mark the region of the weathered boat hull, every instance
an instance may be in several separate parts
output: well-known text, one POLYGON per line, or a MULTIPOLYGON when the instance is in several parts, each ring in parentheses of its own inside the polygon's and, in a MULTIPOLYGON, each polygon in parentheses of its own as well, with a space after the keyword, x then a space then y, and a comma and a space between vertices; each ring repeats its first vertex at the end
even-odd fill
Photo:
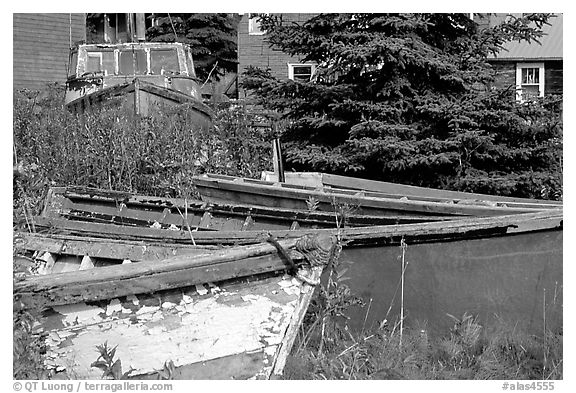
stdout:
POLYGON ((183 230, 204 231, 227 230, 231 231, 292 229, 301 228, 326 228, 370 226, 437 221, 455 219, 451 216, 371 216, 355 214, 349 211, 324 212, 269 208, 245 205, 214 204, 200 201, 136 195, 130 193, 77 187, 55 187, 50 189, 46 198, 42 215, 51 218, 65 218, 71 220, 129 226, 167 228, 183 230))
POLYGON ((15 243, 17 250, 31 252, 43 262, 38 270, 40 274, 21 277, 14 285, 15 304, 19 307, 45 310, 42 327, 47 335, 47 367, 74 379, 98 379, 102 372, 91 365, 99 355, 93 350, 99 345, 117 346, 116 355, 131 378, 157 377, 163 373, 172 378, 193 379, 267 378, 280 374, 312 295, 314 282, 318 281, 323 267, 318 251, 329 258, 329 247, 333 247, 333 239, 318 240, 307 238, 276 243, 219 249, 178 245, 174 246, 48 235, 19 234, 15 243), (282 274, 289 268, 279 253, 278 246, 290 254, 293 262, 308 260, 309 266, 301 268, 295 276, 282 274), (168 259, 156 254, 159 250, 175 254, 168 259), (131 257, 142 261, 133 263, 124 258, 131 257), (105 265, 99 264, 103 258, 109 259, 105 265))
MULTIPOLYGON (((132 109, 135 114, 146 116, 154 114, 154 107, 169 106, 186 104, 191 108, 190 118, 193 123, 200 126, 209 126, 214 114, 209 107, 194 97, 169 88, 164 87, 145 81, 145 77, 137 77, 131 80, 118 81, 94 88, 92 92, 79 95, 76 99, 71 97, 65 106, 74 113, 83 113, 90 108, 97 108, 113 100, 117 100, 117 105, 132 109)), ((74 87, 72 82, 68 82, 70 90, 74 87)), ((79 80, 74 83, 87 83, 79 80)))
POLYGON ((307 210, 312 203, 318 210, 332 211, 339 205, 355 206, 360 214, 383 215, 405 215, 416 214, 423 215, 490 216, 526 213, 549 209, 559 208, 556 204, 525 202, 505 202, 468 200, 406 196, 387 194, 376 192, 361 191, 321 187, 317 188, 283 183, 277 183, 219 175, 207 174, 194 177, 193 181, 203 200, 222 203, 240 203, 264 206, 307 210))
POLYGON ((421 326, 431 333, 445 333, 455 322, 446 315, 450 314, 459 318, 466 313, 477 316, 481 324, 488 329, 499 327, 504 323, 511 327, 532 334, 541 334, 546 320, 546 327, 552 331, 562 327, 563 285, 563 230, 557 230, 521 233, 514 235, 417 244, 408 242, 404 250, 400 247, 380 247, 344 248, 340 257, 340 263, 347 268, 345 283, 367 304, 363 307, 351 307, 347 314, 350 318, 347 322, 350 328, 357 331, 380 325, 385 319, 390 329, 399 321, 401 304, 402 255, 405 262, 403 305, 406 326, 421 326))

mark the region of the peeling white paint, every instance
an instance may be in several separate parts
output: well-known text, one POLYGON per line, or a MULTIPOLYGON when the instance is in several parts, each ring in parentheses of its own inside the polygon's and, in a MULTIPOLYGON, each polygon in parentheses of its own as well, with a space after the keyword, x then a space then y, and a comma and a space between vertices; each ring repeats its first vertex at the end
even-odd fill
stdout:
POLYGON ((163 310, 168 310, 175 307, 176 305, 175 303, 169 302, 163 302, 161 306, 163 310))
POLYGON ((74 375, 78 378, 97 379, 101 377, 101 371, 90 366, 97 358, 96 346, 106 342, 112 347, 117 345, 116 358, 121 360, 124 371, 134 367, 136 374, 150 373, 162 368, 166 361, 172 360, 176 367, 243 353, 264 350, 266 360, 256 378, 266 377, 271 369, 278 346, 282 340, 299 299, 291 279, 270 278, 260 282, 232 285, 215 295, 208 297, 200 297, 193 291, 184 294, 179 303, 165 302, 161 306, 142 306, 135 311, 120 307, 120 302, 113 300, 105 309, 84 305, 66 306, 58 308, 67 327, 51 331, 47 341, 49 348, 48 354, 53 357, 50 363, 53 367, 66 367, 68 375, 74 375), (270 295, 279 287, 293 295, 270 295))
POLYGON ((105 310, 99 307, 86 305, 85 303, 57 306, 53 307, 54 311, 63 315, 64 317, 62 321, 66 327, 77 324, 82 324, 98 322, 102 320, 101 314, 105 314, 105 310))
POLYGON ((120 299, 113 299, 108 305, 106 308, 106 314, 107 316, 111 316, 113 313, 122 312, 123 307, 122 306, 119 300, 120 299))
POLYGON ((208 290, 202 285, 195 285, 196 290, 198 294, 202 296, 202 295, 206 295, 208 292, 208 290))

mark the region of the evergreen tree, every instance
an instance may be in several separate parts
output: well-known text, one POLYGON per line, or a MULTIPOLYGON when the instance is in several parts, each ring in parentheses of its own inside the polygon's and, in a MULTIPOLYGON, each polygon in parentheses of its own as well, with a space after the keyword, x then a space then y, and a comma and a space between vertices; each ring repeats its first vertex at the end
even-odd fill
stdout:
POLYGON ((244 84, 264 106, 279 111, 289 122, 282 135, 287 169, 321 171, 417 185, 510 195, 555 198, 561 194, 562 147, 561 97, 552 97, 520 104, 514 101, 514 85, 499 89, 491 85, 495 75, 486 58, 499 52, 506 42, 516 40, 536 40, 542 35, 541 28, 552 15, 546 14, 531 14, 518 18, 512 17, 500 25, 482 29, 465 14, 321 14, 300 25, 283 23, 280 15, 261 15, 261 24, 272 47, 317 64, 317 71, 311 82, 276 80, 263 70, 247 69, 244 84))
POLYGON ((238 14, 212 13, 180 14, 157 14, 152 15, 158 22, 157 26, 148 28, 146 34, 147 40, 158 42, 181 42, 190 44, 195 63, 197 76, 204 81, 209 75, 214 76, 221 75, 226 72, 236 72, 237 60, 237 28, 240 17, 238 14))

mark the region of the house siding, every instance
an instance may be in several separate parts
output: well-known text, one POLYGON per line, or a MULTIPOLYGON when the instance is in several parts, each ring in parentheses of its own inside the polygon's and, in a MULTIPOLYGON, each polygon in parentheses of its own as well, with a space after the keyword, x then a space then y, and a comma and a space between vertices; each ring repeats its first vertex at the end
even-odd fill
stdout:
POLYGON ((86 21, 85 14, 51 13, 40 14, 22 13, 14 13, 13 18, 13 88, 18 89, 24 88, 33 89, 41 89, 48 83, 54 82, 63 83, 67 76, 68 58, 71 44, 86 39, 86 21))
MULTIPOLYGON (((301 59, 297 57, 291 56, 279 50, 272 49, 266 39, 266 35, 249 35, 249 15, 245 13, 239 23, 238 30, 238 66, 239 84, 243 79, 242 74, 248 66, 258 67, 264 70, 269 69, 273 77, 283 80, 288 79, 288 63, 300 63, 301 59)), ((291 22, 302 23, 314 16, 316 14, 304 13, 289 13, 282 14, 283 20, 291 24, 291 22)), ((241 98, 245 96, 244 92, 240 89, 239 93, 241 98)))
MULTIPOLYGON (((546 95, 563 93, 563 61, 559 60, 550 60, 546 61, 535 59, 528 62, 543 62, 545 71, 544 94, 546 95)), ((499 61, 491 63, 496 73, 496 77, 493 86, 500 88, 505 88, 510 87, 510 97, 515 98, 516 68, 517 61, 499 61)))

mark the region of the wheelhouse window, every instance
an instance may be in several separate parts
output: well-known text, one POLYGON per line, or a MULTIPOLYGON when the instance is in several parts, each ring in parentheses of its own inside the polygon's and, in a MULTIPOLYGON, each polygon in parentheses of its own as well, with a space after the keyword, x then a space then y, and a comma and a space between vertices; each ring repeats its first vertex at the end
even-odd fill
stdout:
POLYGON ((88 51, 87 54, 87 59, 86 63, 85 72, 90 73, 102 73, 105 75, 112 75, 116 73, 115 66, 115 56, 113 51, 88 51))
POLYGON ((76 76, 77 70, 78 57, 78 53, 75 49, 70 55, 70 62, 69 66, 68 75, 71 77, 76 76))
POLYGON ((177 49, 150 49, 150 70, 152 74, 157 75, 164 75, 169 73, 173 73, 175 74, 180 73, 180 66, 179 68, 177 49))
POLYGON ((127 50, 121 50, 119 54, 119 74, 124 75, 143 75, 147 74, 148 65, 147 64, 147 55, 145 50, 141 49, 131 49, 127 50))
POLYGON ((516 97, 517 101, 523 102, 544 96, 544 81, 545 83, 544 67, 544 63, 517 63, 516 80, 517 92, 516 97))
POLYGON ((310 81, 314 73, 316 66, 313 64, 288 64, 288 75, 289 79, 299 81, 310 81))
POLYGON ((195 72, 193 58, 191 50, 189 47, 185 46, 185 50, 186 64, 188 71, 188 75, 192 77, 196 77, 196 73, 195 72))

